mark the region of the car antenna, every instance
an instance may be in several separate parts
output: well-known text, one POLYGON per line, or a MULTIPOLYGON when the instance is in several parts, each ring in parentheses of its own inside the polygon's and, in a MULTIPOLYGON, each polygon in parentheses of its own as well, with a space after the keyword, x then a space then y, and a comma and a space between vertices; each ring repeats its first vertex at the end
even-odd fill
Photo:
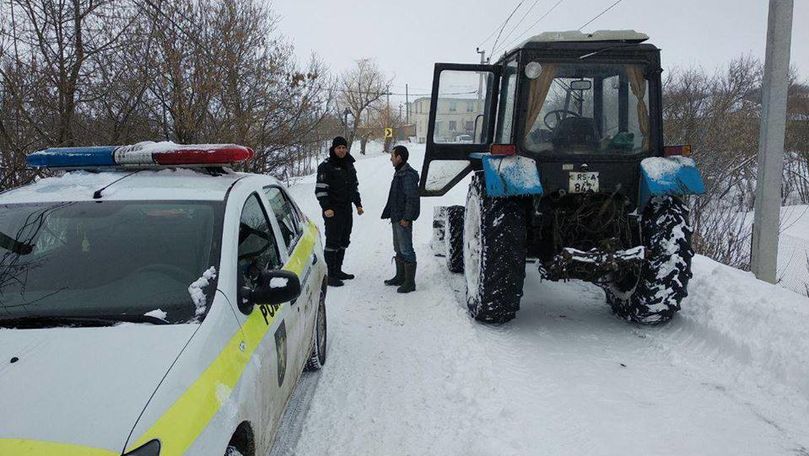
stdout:
POLYGON ((111 186, 135 174, 141 170, 137 170, 120 178, 95 191, 93 194, 93 199, 101 199, 102 197, 102 192, 111 186))

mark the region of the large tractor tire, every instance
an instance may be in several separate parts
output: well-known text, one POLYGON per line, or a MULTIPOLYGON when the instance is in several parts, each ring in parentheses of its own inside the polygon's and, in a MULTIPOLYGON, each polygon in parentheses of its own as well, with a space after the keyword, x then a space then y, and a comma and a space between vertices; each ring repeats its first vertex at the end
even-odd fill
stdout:
POLYGON ((653 197, 642 214, 641 229, 646 252, 646 258, 634 280, 625 280, 621 283, 606 284, 605 289, 607 301, 618 316, 626 320, 644 324, 659 324, 670 320, 679 309, 682 299, 687 296, 687 285, 692 276, 691 263, 694 253, 691 244, 692 229, 689 223, 688 208, 679 198, 671 196, 653 197))
POLYGON ((484 178, 480 171, 473 176, 469 189, 466 202, 463 235, 464 271, 467 287, 467 304, 471 315, 478 321, 500 323, 507 322, 515 317, 522 296, 525 271, 527 232, 527 216, 522 199, 514 197, 495 198, 486 196, 484 178))
POLYGON ((446 208, 445 228, 445 248, 447 269, 452 272, 457 273, 463 272, 464 268, 463 246, 464 216, 465 207, 458 205, 454 206, 450 206, 446 208))

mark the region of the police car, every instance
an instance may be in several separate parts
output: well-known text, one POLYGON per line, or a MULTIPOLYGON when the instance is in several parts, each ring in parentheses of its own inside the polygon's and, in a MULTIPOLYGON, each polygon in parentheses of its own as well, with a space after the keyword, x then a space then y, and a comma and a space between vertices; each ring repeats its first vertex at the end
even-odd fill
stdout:
POLYGON ((253 150, 237 145, 178 145, 171 143, 142 143, 132 146, 46 149, 27 156, 31 167, 72 169, 59 177, 52 177, 0 194, 0 456, 85 456, 264 455, 270 450, 282 413, 303 369, 319 369, 326 359, 326 270, 318 228, 300 210, 282 185, 268 176, 233 172, 228 165, 251 158, 253 150))

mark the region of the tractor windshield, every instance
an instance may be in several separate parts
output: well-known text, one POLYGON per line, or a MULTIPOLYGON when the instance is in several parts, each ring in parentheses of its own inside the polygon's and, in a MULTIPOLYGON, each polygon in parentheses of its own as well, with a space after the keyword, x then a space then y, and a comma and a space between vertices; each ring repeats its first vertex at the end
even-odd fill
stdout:
POLYGON ((631 154, 648 151, 650 143, 649 98, 645 67, 641 65, 624 64, 530 62, 526 67, 527 86, 529 90, 524 142, 525 149, 534 152, 561 154, 631 154))

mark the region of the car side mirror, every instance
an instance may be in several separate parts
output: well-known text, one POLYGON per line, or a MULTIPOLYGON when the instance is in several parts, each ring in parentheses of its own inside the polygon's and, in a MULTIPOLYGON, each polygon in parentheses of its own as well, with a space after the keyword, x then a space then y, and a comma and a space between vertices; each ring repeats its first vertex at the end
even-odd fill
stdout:
POLYGON ((262 271, 259 281, 258 286, 253 290, 243 287, 241 291, 238 306, 240 311, 246 315, 250 314, 256 304, 266 304, 273 305, 291 301, 299 297, 301 293, 301 285, 298 276, 293 272, 282 270, 262 271))

